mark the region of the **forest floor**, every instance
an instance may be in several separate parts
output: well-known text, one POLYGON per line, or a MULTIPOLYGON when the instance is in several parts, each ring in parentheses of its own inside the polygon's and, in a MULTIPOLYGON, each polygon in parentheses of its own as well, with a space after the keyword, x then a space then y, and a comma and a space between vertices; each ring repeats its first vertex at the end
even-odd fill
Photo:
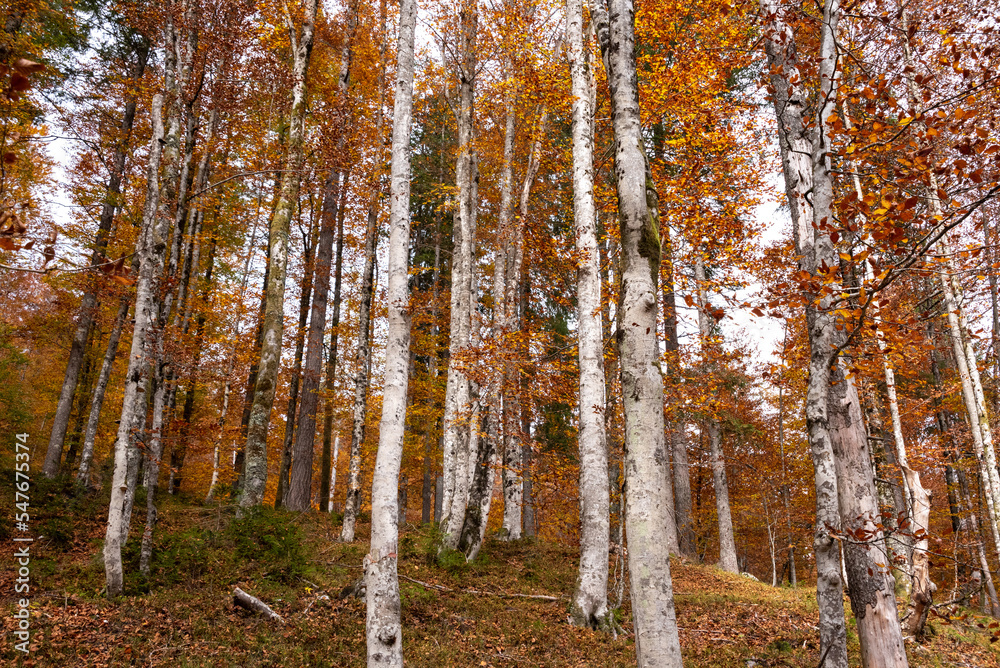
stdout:
MULTIPOLYGON (((134 530, 125 552, 126 594, 114 603, 101 596, 105 574, 98 553, 102 543, 107 500, 103 496, 75 497, 70 486, 48 484, 32 490, 31 627, 30 654, 14 651, 15 570, 11 557, 17 545, 10 522, 13 492, 5 485, 0 503, 0 594, 1 664, 15 666, 365 666, 364 600, 339 594, 360 579, 367 526, 360 525, 358 543, 339 544, 337 516, 264 511, 237 521, 231 507, 201 505, 170 497, 162 502, 152 572, 148 581, 137 573, 144 505, 137 498, 134 530), (267 603, 285 620, 278 624, 233 606, 232 591, 237 586, 267 603)), ((466 564, 459 554, 437 558, 432 531, 407 525, 401 533, 399 561, 405 653, 407 666, 633 666, 635 659, 626 587, 617 637, 568 625, 568 597, 575 585, 576 548, 530 541, 509 543, 488 539, 475 563, 466 564)), ((815 667, 819 661, 815 595, 811 587, 777 588, 710 567, 673 561, 672 570, 681 643, 686 667, 815 667)), ((1000 666, 1000 649, 991 643, 990 619, 962 609, 955 620, 932 616, 924 644, 908 643, 911 666, 1000 666)), ((849 633, 852 665, 861 665, 854 630, 849 633)))

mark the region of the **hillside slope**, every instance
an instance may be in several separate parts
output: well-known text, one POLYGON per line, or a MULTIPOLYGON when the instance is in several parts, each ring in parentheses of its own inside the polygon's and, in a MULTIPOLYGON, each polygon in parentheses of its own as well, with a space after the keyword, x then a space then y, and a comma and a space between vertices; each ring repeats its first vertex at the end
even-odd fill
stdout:
MULTIPOLYGON (((347 546, 336 542, 336 517, 266 511, 237 521, 229 508, 188 505, 170 498, 162 509, 154 568, 148 582, 137 575, 139 534, 135 531, 127 549, 127 597, 114 604, 102 598, 103 568, 96 556, 102 536, 102 498, 67 499, 66 488, 37 492, 34 525, 40 536, 32 551, 32 642, 29 656, 13 650, 14 571, 9 558, 3 559, 0 574, 3 641, 0 664, 23 666, 364 666, 364 601, 341 593, 359 580, 365 540, 347 546), (265 601, 284 617, 284 623, 270 622, 233 606, 231 593, 236 585, 265 601)), ((578 629, 567 624, 567 597, 575 582, 575 549, 558 545, 488 540, 477 563, 467 565, 458 554, 436 558, 431 531, 407 526, 401 535, 400 564, 405 652, 408 666, 634 666, 634 642, 630 632, 627 590, 618 636, 578 629)), ((810 588, 778 589, 746 578, 674 560, 673 569, 679 625, 686 666, 766 666, 815 667, 819 661, 815 598, 810 588)), ((970 614, 963 622, 933 617, 925 645, 909 644, 912 666, 1000 666, 1000 656, 978 625, 989 621, 970 614)), ((4 555, 13 554, 12 535, 0 535, 4 555)), ((852 637, 852 658, 857 658, 857 643, 852 637)))

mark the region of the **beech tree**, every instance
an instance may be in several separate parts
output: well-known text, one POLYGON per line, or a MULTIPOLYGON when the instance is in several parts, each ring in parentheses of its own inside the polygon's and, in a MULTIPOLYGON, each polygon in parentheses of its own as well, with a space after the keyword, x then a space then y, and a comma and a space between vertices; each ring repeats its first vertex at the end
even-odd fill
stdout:
POLYGON ((398 552, 397 500, 399 471, 402 457, 410 346, 409 295, 407 279, 410 226, 410 138, 412 117, 415 29, 417 6, 415 0, 402 0, 400 8, 390 170, 389 329, 388 347, 386 353, 386 376, 379 444, 372 486, 373 509, 371 547, 365 562, 367 612, 366 617, 368 666, 403 666, 399 584, 397 574, 398 552))

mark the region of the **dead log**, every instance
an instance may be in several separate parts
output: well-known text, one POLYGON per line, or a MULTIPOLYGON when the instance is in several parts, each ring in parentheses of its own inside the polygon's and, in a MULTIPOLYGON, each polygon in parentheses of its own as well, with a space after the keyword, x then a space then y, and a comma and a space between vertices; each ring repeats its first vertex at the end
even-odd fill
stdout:
POLYGON ((262 615, 268 619, 280 622, 283 622, 282 617, 276 613, 266 604, 257 598, 236 587, 233 593, 233 599, 234 605, 262 615))

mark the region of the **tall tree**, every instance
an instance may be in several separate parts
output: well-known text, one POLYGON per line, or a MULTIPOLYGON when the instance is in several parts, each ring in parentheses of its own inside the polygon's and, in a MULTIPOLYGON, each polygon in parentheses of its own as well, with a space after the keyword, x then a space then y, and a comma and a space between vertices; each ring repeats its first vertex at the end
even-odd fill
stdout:
POLYGON ((453 226, 454 242, 451 277, 451 333, 445 407, 443 440, 445 484, 442 525, 445 535, 445 546, 454 549, 458 545, 468 499, 470 480, 468 473, 470 456, 471 422, 470 381, 465 371, 462 356, 470 345, 472 322, 472 296, 475 255, 476 217, 477 202, 472 195, 474 183, 478 178, 476 151, 474 145, 474 106, 476 67, 476 44, 478 29, 478 13, 477 0, 464 0, 459 13, 460 35, 460 61, 455 64, 459 78, 458 135, 458 153, 456 165, 456 181, 457 199, 453 226))
MULTIPOLYGON (((100 282, 94 277, 88 284, 81 300, 63 384, 57 404, 43 468, 44 475, 50 479, 58 473, 65 435, 69 424, 73 396, 76 391, 85 350, 97 307, 100 282)), ((115 215, 121 204, 122 187, 129 150, 129 143, 135 119, 137 102, 134 93, 126 102, 120 126, 120 134, 112 157, 106 197, 102 205, 98 228, 90 261, 90 265, 100 265, 104 260, 115 215)), ((140 35, 134 47, 129 78, 134 85, 143 78, 150 53, 150 43, 140 35)))
POLYGON ((608 549, 610 533, 607 447, 602 413, 606 402, 603 357, 603 336, 601 318, 601 280, 593 186, 593 112, 591 107, 590 64, 584 40, 582 0, 567 0, 567 19, 572 90, 572 108, 574 211, 577 250, 580 257, 577 273, 577 295, 579 312, 578 353, 580 369, 579 394, 580 508, 581 526, 579 574, 571 608, 573 623, 597 629, 604 625, 607 612, 608 549))
POLYGON ((397 522, 399 473, 402 461, 409 362, 410 335, 408 273, 408 251, 410 228, 410 139, 412 115, 415 28, 417 9, 415 0, 401 0, 390 167, 390 220, 388 298, 389 318, 382 417, 380 425, 380 437, 372 484, 372 526, 369 556, 365 558, 367 654, 369 667, 386 666, 401 668, 403 664, 398 573, 398 527, 397 522))
MULTIPOLYGON (((801 252, 811 244, 813 212, 809 195, 813 182, 811 158, 813 142, 812 133, 804 118, 808 108, 808 92, 804 85, 796 85, 801 79, 796 38, 786 16, 787 9, 779 3, 766 0, 761 4, 765 24, 766 48, 770 70, 770 91, 777 118, 779 144, 787 199, 790 209, 796 248, 801 252)), ((840 569, 839 547, 830 530, 839 526, 839 510, 837 498, 837 476, 832 445, 824 434, 810 435, 810 447, 813 464, 816 494, 816 520, 813 547, 816 558, 820 638, 820 651, 830 668, 847 668, 846 630, 840 569)), ((813 403, 817 410, 823 411, 822 404, 813 403)))
MULTIPOLYGON (((286 506, 291 510, 306 510, 310 509, 313 471, 313 456, 323 348, 323 338, 326 321, 331 266, 341 188, 346 186, 344 176, 339 168, 335 167, 328 176, 324 188, 319 237, 316 250, 315 287, 308 333, 308 347, 305 359, 301 406, 298 419, 289 491, 286 506)), ((349 8, 341 51, 337 84, 338 101, 345 107, 352 55, 352 43, 357 22, 357 2, 352 2, 349 8)), ((336 154, 341 154, 346 138, 346 128, 339 128, 336 154)))
POLYGON ((122 414, 114 447, 114 464, 108 520, 104 549, 104 560, 108 596, 113 598, 121 594, 123 586, 123 568, 121 551, 130 521, 130 509, 125 510, 130 482, 129 460, 136 457, 130 452, 136 448, 134 440, 143 415, 138 414, 137 405, 146 406, 140 395, 148 379, 148 339, 155 315, 154 293, 162 267, 169 217, 159 216, 161 143, 165 143, 169 160, 176 159, 176 131, 173 135, 173 142, 165 142, 162 116, 163 96, 155 95, 152 102, 152 131, 147 171, 147 189, 137 250, 139 258, 139 271, 136 288, 135 321, 124 390, 122 414))
POLYGON ((297 203, 304 142, 308 69, 313 45, 318 0, 303 0, 301 26, 297 30, 290 15, 286 19, 291 42, 293 83, 289 116, 289 135, 279 195, 269 226, 269 267, 260 359, 249 420, 245 452, 244 482, 239 501, 241 509, 258 505, 263 501, 267 477, 267 437, 280 363, 283 324, 283 311, 290 224, 297 203))
POLYGON ((635 66, 634 7, 630 0, 612 0, 606 7, 603 0, 594 0, 592 13, 608 76, 614 136, 614 167, 621 235, 621 290, 618 303, 620 364, 625 423, 625 518, 638 666, 682 666, 666 538, 673 508, 668 506, 665 485, 669 484, 663 420, 663 379, 658 367, 659 357, 656 328, 657 296, 656 285, 660 262, 659 219, 651 217, 647 205, 647 166, 642 144, 637 77, 635 66))

